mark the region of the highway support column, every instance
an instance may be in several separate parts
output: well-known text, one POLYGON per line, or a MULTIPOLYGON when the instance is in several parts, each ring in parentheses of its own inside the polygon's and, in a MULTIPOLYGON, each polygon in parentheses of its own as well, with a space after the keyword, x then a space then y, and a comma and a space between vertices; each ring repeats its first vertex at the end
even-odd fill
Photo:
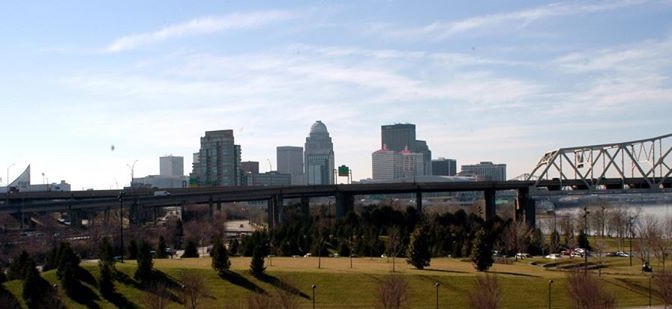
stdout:
POLYGON ((422 192, 418 190, 417 192, 416 190, 416 209, 418 214, 422 214, 422 207, 423 209, 422 200, 422 192))
POLYGON ((496 190, 494 189, 488 189, 484 191, 485 207, 485 218, 483 219, 488 220, 494 218, 496 215, 496 190))
POLYGON ((274 227, 281 222, 281 218, 282 206, 283 202, 282 195, 278 194, 273 194, 268 201, 268 225, 270 229, 274 227))
POLYGON ((528 226, 534 228, 536 225, 536 212, 535 201, 530 198, 529 188, 522 188, 518 189, 517 200, 517 207, 515 212, 516 220, 525 220, 528 226))
POLYGON ((300 209, 303 216, 307 218, 310 217, 310 208, 309 210, 310 202, 310 198, 308 197, 301 197, 300 202, 300 209))
POLYGON ((350 212, 354 210, 354 195, 340 191, 337 191, 335 196, 336 200, 336 218, 339 219, 343 218, 350 212))

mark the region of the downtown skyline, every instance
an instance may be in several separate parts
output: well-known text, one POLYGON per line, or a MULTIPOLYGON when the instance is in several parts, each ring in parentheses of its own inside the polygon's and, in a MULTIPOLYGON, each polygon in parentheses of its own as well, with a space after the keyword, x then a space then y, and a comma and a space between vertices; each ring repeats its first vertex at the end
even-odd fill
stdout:
POLYGON ((380 148, 380 125, 400 123, 416 123, 418 136, 427 141, 434 157, 457 159, 458 166, 483 161, 506 163, 509 179, 531 170, 546 151, 562 147, 629 141, 671 133, 668 119, 672 111, 672 20, 672 2, 642 0, 537 2, 511 1, 504 3, 405 2, 376 0, 340 3, 264 2, 208 2, 195 6, 176 1, 93 3, 81 1, 0 4, 0 16, 7 26, 0 28, 5 47, 0 58, 0 110, 4 129, 0 131, 0 177, 4 186, 8 166, 12 180, 30 163, 33 183, 50 182, 68 181, 74 190, 120 188, 129 183, 133 162, 135 177, 159 173, 158 157, 166 155, 184 156, 187 172, 204 131, 232 129, 245 161, 259 161, 263 171, 269 170, 263 162, 275 162, 275 146, 302 146, 313 122, 320 120, 326 123, 334 143, 335 165, 350 165, 355 180, 371 177, 371 153, 380 148))

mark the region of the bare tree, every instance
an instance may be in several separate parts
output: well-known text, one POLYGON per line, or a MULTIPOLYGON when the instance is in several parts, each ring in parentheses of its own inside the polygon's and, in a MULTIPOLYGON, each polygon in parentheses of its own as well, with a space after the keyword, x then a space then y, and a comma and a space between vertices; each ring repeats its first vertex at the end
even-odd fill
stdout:
POLYGON ((468 302, 470 308, 479 309, 492 309, 499 308, 502 295, 496 275, 487 274, 476 277, 474 287, 468 294, 468 302))
POLYGON ((637 233, 639 237, 638 250, 643 261, 650 262, 651 255, 658 256, 657 249, 659 240, 662 235, 662 230, 658 219, 652 215, 647 215, 638 222, 637 233))
POLYGON ((209 295, 209 290, 205 281, 205 277, 201 275, 192 271, 181 271, 179 278, 182 284, 182 290, 184 303, 187 308, 195 309, 200 302, 203 297, 209 295))
POLYGON ((504 235, 505 247, 508 252, 514 254, 526 251, 528 243, 529 237, 532 231, 527 223, 521 220, 512 222, 505 228, 504 235))
POLYGON ((389 275, 384 280, 379 283, 376 296, 378 299, 382 308, 388 309, 401 308, 407 300, 406 294, 408 289, 408 283, 405 278, 399 275, 389 275))
POLYGON ((574 303, 576 308, 601 308, 603 309, 616 307, 615 297, 604 289, 603 282, 589 273, 577 271, 568 272, 567 279, 567 290, 570 297, 574 303))
POLYGON ((672 273, 667 271, 663 271, 658 273, 654 277, 655 283, 658 289, 660 296, 664 303, 666 309, 669 304, 672 304, 672 273))
POLYGON ((167 287, 164 283, 159 282, 149 288, 149 290, 143 295, 142 300, 143 307, 147 308, 156 309, 160 309, 167 308, 169 304, 169 300, 167 297, 169 291, 167 287))

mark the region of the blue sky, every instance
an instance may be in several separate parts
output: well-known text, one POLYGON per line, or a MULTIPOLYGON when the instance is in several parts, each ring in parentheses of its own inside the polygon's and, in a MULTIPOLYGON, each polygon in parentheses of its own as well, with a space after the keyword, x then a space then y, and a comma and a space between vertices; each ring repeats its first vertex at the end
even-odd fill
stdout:
POLYGON ((454 158, 460 165, 488 161, 508 164, 509 178, 531 171, 543 153, 556 148, 633 140, 671 133, 672 83, 672 1, 469 1, 356 1, 200 1, 66 1, 0 1, 0 123, 0 175, 5 185, 8 166, 12 180, 26 165, 31 164, 33 183, 42 183, 42 172, 50 183, 64 179, 77 188, 117 188, 130 183, 130 164, 136 161, 135 176, 158 174, 159 156, 171 154, 185 157, 185 172, 190 171, 192 155, 199 147, 199 139, 206 130, 232 129, 243 150, 243 160, 260 161, 262 171, 275 166, 275 146, 303 144, 313 122, 323 120, 334 139, 336 164, 351 165, 355 179, 371 177, 371 153, 380 148, 380 125, 398 123, 416 123, 418 138, 427 140, 434 157, 454 158))

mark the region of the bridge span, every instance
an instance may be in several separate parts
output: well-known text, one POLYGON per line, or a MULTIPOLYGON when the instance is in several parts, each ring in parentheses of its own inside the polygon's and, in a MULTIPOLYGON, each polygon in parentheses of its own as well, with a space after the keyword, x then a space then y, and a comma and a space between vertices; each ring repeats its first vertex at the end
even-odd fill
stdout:
POLYGON ((652 138, 627 142, 562 148, 545 153, 531 173, 522 180, 498 181, 480 181, 389 183, 306 186, 232 187, 210 187, 171 189, 161 189, 161 194, 155 190, 141 189, 58 192, 8 192, 0 195, 0 213, 24 214, 30 212, 46 212, 69 211, 74 213, 84 210, 109 210, 117 207, 132 209, 205 204, 211 208, 224 202, 267 201, 270 227, 279 222, 284 199, 301 199, 303 207, 308 207, 309 198, 333 196, 336 200, 336 216, 341 217, 353 209, 355 195, 412 193, 416 195, 416 207, 422 212, 422 194, 433 192, 461 192, 474 191, 483 192, 485 203, 484 213, 487 219, 495 215, 495 199, 497 191, 512 190, 517 192, 516 217, 523 218, 533 226, 535 221, 535 207, 534 198, 540 196, 571 194, 628 193, 653 193, 670 192, 672 185, 672 133, 652 138))

